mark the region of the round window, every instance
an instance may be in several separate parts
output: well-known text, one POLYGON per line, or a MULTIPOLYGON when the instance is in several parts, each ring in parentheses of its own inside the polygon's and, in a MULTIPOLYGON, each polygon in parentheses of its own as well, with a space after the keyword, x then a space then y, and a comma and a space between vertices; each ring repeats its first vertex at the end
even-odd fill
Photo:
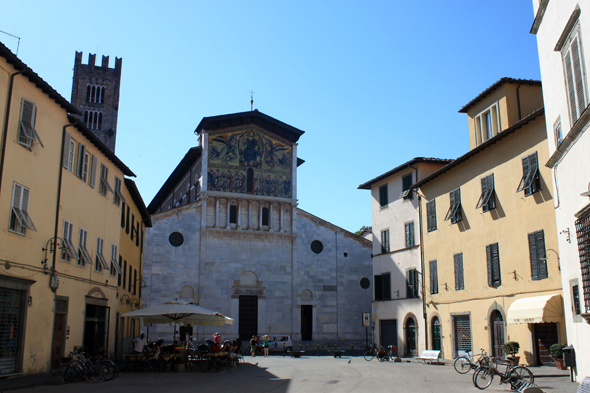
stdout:
POLYGON ((172 232, 174 233, 170 234, 169 239, 170 244, 175 247, 178 247, 182 245, 184 241, 184 238, 182 234, 178 232, 172 232))
POLYGON ((318 240, 314 240, 311 244, 311 249, 314 253, 318 254, 322 252, 323 248, 323 244, 319 241, 318 240))

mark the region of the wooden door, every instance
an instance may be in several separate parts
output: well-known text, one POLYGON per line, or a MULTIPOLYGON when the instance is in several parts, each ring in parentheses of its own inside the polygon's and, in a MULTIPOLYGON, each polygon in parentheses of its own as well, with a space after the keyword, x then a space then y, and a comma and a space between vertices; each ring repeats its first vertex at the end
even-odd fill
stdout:
POLYGON ((498 357, 504 357, 504 352, 503 348, 504 342, 504 323, 503 318, 500 312, 494 311, 490 318, 491 322, 491 326, 492 338, 491 336, 493 351, 493 356, 498 357))
POLYGON ((432 349, 435 350, 441 350, 441 329, 440 320, 436 317, 434 317, 432 323, 432 349))
POLYGON ((413 318, 409 318, 406 323, 406 352, 405 350, 407 356, 417 356, 416 339, 416 324, 413 318))
POLYGON ((550 346, 558 342, 558 338, 557 323, 539 323, 534 325, 534 331, 536 343, 537 365, 541 366, 555 366, 555 362, 551 356, 549 350, 550 346))
POLYGON ((240 340, 249 341, 253 335, 258 335, 258 297, 250 295, 239 295, 239 334, 240 340))
POLYGON ((386 347, 390 345, 397 347, 398 345, 397 324, 397 320, 380 320, 380 329, 381 339, 380 344, 386 347))

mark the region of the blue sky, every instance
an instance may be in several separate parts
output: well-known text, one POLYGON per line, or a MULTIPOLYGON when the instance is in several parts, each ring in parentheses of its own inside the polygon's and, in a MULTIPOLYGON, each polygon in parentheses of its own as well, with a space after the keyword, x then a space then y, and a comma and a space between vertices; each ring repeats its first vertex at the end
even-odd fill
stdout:
MULTIPOLYGON (((353 232, 371 223, 370 192, 356 187, 414 157, 457 158, 468 150, 467 118, 457 110, 501 77, 540 79, 536 39, 529 31, 534 18, 532 0, 364 1, 339 0, 209 1, 36 1, 6 3, 0 16, 0 30, 21 38, 17 55, 66 98, 70 99, 75 51, 83 51, 85 64, 89 53, 111 56, 111 68, 115 57, 123 57, 123 65, 116 154, 137 174, 136 182, 147 206, 188 149, 198 143, 194 131, 201 118, 250 110, 250 90, 254 90, 255 109, 306 132, 299 140, 298 156, 306 161, 298 170, 298 195, 300 208, 353 232)), ((18 40, 0 32, 0 40, 16 53, 18 40)))

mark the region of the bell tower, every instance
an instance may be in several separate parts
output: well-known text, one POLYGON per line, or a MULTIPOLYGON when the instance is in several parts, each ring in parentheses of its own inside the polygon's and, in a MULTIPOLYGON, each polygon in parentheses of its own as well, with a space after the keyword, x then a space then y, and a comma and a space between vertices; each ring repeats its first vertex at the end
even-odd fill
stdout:
POLYGON ((76 52, 72 88, 71 103, 84 114, 78 118, 114 153, 116 144, 117 124, 119 104, 119 96, 122 62, 122 58, 115 58, 115 68, 109 68, 109 56, 102 56, 102 62, 100 66, 95 66, 96 54, 88 54, 88 64, 82 64, 82 52, 76 52))

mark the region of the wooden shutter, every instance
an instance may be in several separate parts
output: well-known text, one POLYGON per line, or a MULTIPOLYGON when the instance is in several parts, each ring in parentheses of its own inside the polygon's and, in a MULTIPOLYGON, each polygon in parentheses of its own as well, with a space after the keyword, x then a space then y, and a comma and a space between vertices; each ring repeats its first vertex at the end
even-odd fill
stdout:
POLYGON ((95 188, 96 173, 97 163, 97 158, 96 156, 92 156, 92 165, 90 177, 90 186, 93 188, 95 188))
POLYGON ((546 253, 544 241, 544 230, 528 234, 530 258, 531 266, 531 276, 533 280, 543 279, 548 277, 547 264, 545 258, 546 253))
POLYGON ((374 292, 375 300, 382 300, 382 276, 380 275, 375 275, 374 278, 374 292))
POLYGON ((63 153, 62 160, 63 167, 71 170, 71 168, 69 168, 69 159, 70 151, 71 135, 67 132, 65 132, 64 139, 63 153))
POLYGON ((388 193, 387 184, 382 186, 379 189, 379 198, 380 206, 383 207, 384 207, 388 205, 388 193))
POLYGON ((577 101, 577 106, 578 118, 586 108, 586 103, 582 70, 580 49, 579 40, 579 32, 578 32, 572 42, 571 45, 572 62, 574 85, 577 101))
POLYGON ((523 175, 516 192, 520 192, 524 190, 526 186, 526 180, 528 176, 530 168, 529 157, 531 156, 527 156, 523 158, 522 159, 523 175))
POLYGON ((488 286, 499 286, 501 283, 500 267, 499 256, 498 243, 487 245, 486 250, 487 258, 488 280, 488 286))
POLYGON ((78 165, 77 169, 76 174, 79 178, 82 178, 83 172, 84 163, 85 151, 85 147, 84 143, 79 145, 78 154, 78 160, 77 158, 78 165))
POLYGON ((430 268, 430 294, 434 294, 438 293, 438 281, 437 266, 437 262, 438 261, 434 260, 429 262, 430 268))
POLYGON ((455 288, 456 290, 460 290, 464 289, 464 280, 463 261, 463 257, 462 253, 461 253, 454 255, 455 280, 455 288))
POLYGON ((437 229, 436 214, 436 200, 432 200, 427 203, 427 228, 428 232, 433 231, 437 229))

